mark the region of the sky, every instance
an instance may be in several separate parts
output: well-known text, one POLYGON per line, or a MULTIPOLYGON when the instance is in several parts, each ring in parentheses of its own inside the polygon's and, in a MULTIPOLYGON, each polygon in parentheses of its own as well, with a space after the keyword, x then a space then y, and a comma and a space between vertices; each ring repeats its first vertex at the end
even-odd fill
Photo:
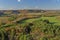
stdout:
POLYGON ((42 9, 47 10, 45 9, 50 10, 60 10, 60 0, 0 0, 0 10, 7 10, 14 9, 12 10, 24 9, 42 9))

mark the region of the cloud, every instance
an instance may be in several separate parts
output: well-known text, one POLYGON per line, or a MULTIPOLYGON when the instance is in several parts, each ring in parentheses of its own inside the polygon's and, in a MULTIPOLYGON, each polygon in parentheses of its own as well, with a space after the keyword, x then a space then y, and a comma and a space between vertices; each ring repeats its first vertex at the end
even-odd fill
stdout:
POLYGON ((21 0, 18 0, 19 3, 21 0))

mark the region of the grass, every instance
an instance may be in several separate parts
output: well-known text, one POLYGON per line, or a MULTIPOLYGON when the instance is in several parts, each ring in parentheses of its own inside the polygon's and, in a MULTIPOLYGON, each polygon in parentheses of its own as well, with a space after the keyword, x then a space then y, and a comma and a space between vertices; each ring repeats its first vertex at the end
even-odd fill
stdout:
MULTIPOLYGON (((38 40, 40 39, 40 40, 48 40, 48 37, 51 37, 51 36, 54 37, 53 39, 56 38, 56 39, 59 39, 60 36, 58 36, 60 32, 60 26, 57 26, 60 25, 60 16, 54 16, 54 17, 44 17, 44 16, 38 18, 30 18, 30 19, 22 20, 22 21, 18 20, 19 22, 21 22, 21 23, 14 23, 11 20, 10 22, 12 22, 12 23, 8 23, 9 22, 9 19, 12 19, 14 21, 15 19, 14 17, 0 17, 1 20, 0 21, 5 21, 6 22, 6 24, 3 24, 1 25, 2 27, 0 27, 0 30, 2 30, 2 33, 3 31, 6 31, 6 33, 10 31, 12 40, 14 36, 17 35, 16 38, 17 36, 25 36, 21 38, 21 40, 24 40, 25 39, 26 40, 26 38, 28 36, 30 38, 30 36, 29 35, 32 35, 32 38, 36 38, 38 40), (31 27, 32 30, 31 30, 31 34, 27 35, 26 34, 21 34, 21 33, 24 33, 25 27, 28 26, 31 27), (51 24, 47 23, 44 22, 44 20, 49 20, 49 22, 55 23, 55 25, 53 24, 51 25, 51 24), (12 28, 14 30, 14 32, 16 32, 16 34, 13 34, 12 28), (33 26, 30 26, 29 23, 32 23, 33 24, 33 26), (56 35, 55 38, 54 35, 56 33, 57 35, 56 35), (56 31, 53 33, 54 30, 56 31), (6 31, 7 29, 8 31, 6 31), (24 39, 22 39, 22 38, 24 38, 24 39), (6 20, 8 20, 6 21, 6 20), (41 21, 41 20, 43 20, 41 21), (42 37, 40 38, 40 37, 42 37), (8 22, 7 22, 8 21, 8 22), (28 25, 27 24, 28 24, 28 25), (9 30, 8 29, 9 29, 9 30), (38 37, 38 38, 37 38, 38 37)), ((21 18, 19 17, 19 18, 21 18)), ((27 17, 27 16, 26 16, 27 17)), ((19 38, 20 39, 20 38, 19 38)))
POLYGON ((50 20, 48 21, 53 22, 57 25, 60 25, 60 21, 58 17, 58 16, 54 17, 41 17, 42 20, 50 20))
POLYGON ((42 17, 33 19, 29 19, 22 21, 24 23, 22 24, 27 23, 31 23, 37 20, 49 20, 50 22, 54 22, 56 26, 57 25, 60 25, 60 18, 59 20, 58 16, 54 17, 42 17))
POLYGON ((32 22, 41 18, 36 18, 32 19, 24 20, 24 22, 28 22, 26 23, 32 22))

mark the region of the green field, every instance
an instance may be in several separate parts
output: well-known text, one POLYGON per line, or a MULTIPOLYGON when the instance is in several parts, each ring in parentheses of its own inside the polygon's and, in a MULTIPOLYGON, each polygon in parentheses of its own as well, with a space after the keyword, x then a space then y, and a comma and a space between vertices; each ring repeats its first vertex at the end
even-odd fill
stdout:
POLYGON ((28 23, 38 20, 49 20, 50 22, 54 22, 56 26, 57 25, 60 25, 60 18, 59 20, 58 16, 54 17, 43 17, 32 19, 28 19, 21 22, 28 23))
POLYGON ((22 25, 25 25, 31 23, 34 25, 32 26, 31 27, 32 30, 30 35, 34 36, 33 37, 33 38, 37 37, 39 37, 35 39, 40 40, 59 40, 60 38, 59 34, 60 36, 60 30, 59 32, 60 28, 60 23, 59 19, 57 19, 58 16, 54 17, 43 17, 31 19, 28 19, 21 22, 23 22, 22 25), (48 23, 44 22, 44 20, 48 20, 50 22, 48 23), (52 25, 52 23, 53 23, 53 24, 52 25), (56 34, 55 35, 55 33, 56 33, 56 34), (37 35, 39 36, 36 36, 37 35))

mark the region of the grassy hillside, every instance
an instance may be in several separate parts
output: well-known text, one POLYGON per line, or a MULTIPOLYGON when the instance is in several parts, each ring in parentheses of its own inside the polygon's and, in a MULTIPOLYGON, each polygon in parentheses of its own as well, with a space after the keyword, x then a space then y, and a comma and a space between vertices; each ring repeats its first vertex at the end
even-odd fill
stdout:
POLYGON ((13 10, 7 11, 9 10, 5 10, 0 12, 4 14, 0 15, 0 40, 60 40, 60 15, 59 10, 57 13, 55 9, 55 11, 51 10, 53 11, 46 11, 48 10, 44 11, 42 9, 43 12, 40 11, 42 10, 36 10, 38 11, 35 10, 31 11, 33 10, 28 10, 24 11, 26 10, 22 10, 16 11, 18 10, 11 11, 13 10), (26 11, 27 11, 27 12, 26 13, 26 11))

